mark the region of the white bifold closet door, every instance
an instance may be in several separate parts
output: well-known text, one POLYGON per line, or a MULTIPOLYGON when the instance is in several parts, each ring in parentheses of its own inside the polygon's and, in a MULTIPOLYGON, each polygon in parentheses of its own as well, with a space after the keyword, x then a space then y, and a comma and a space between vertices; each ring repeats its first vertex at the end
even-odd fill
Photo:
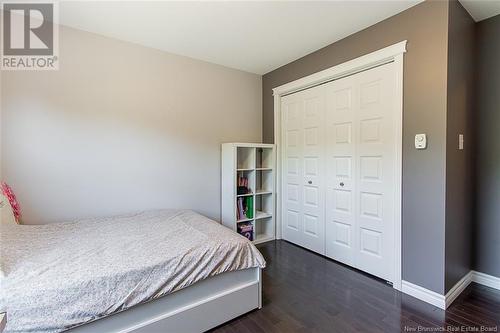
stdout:
POLYGON ((325 86, 321 85, 287 96, 283 98, 284 124, 286 131, 283 144, 286 148, 286 156, 283 166, 285 192, 283 197, 286 207, 284 219, 286 226, 283 231, 285 239, 316 252, 325 253, 325 196, 326 192, 325 155, 325 86))
POLYGON ((283 238, 297 244, 384 279, 392 282, 394 275, 395 172, 396 136, 396 77, 391 63, 283 97, 282 102, 284 143, 283 180, 283 238))

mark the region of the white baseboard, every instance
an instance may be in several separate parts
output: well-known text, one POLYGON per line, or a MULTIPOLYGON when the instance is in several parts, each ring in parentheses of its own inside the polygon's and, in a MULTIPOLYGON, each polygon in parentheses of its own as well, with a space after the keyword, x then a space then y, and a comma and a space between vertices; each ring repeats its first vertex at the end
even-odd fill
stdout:
POLYGON ((403 280, 402 283, 402 292, 409 295, 442 309, 446 309, 446 303, 445 296, 417 285, 411 283, 403 280))
POLYGON ((452 303, 467 287, 472 281, 482 285, 500 290, 500 278, 475 271, 470 271, 448 291, 447 295, 443 295, 403 280, 402 283, 402 292, 428 303, 444 310, 449 307, 452 303))
POLYGON ((483 273, 475 271, 471 271, 472 275, 472 281, 485 286, 500 290, 500 278, 483 273))
POLYGON ((472 281, 473 273, 474 272, 470 271, 466 275, 455 284, 448 292, 445 297, 445 309, 449 307, 452 303, 468 286, 472 281))

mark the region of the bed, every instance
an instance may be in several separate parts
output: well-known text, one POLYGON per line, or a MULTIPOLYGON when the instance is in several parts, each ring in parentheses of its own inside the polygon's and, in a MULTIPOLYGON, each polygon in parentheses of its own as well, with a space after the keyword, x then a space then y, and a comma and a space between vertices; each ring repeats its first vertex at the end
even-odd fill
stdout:
POLYGON ((6 332, 75 332, 195 332, 204 331, 261 306, 261 269, 265 267, 265 260, 252 243, 216 222, 188 210, 161 210, 104 218, 87 219, 62 223, 32 226, 2 226, 0 235, 2 268, 5 276, 1 279, 0 312, 7 311, 6 332))

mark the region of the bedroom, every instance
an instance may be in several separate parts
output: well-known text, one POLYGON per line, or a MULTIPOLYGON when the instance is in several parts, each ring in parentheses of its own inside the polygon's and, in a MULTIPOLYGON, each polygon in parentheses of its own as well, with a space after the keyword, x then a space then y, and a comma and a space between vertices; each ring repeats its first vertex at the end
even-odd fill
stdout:
POLYGON ((1 277, 0 311, 5 332, 87 332, 308 331, 395 331, 448 327, 495 328, 500 322, 500 285, 498 188, 498 70, 500 1, 457 1, 213 2, 67 1, 38 3, 39 8, 21 1, 2 2, 1 139, 2 220, 0 241, 1 277), (30 58, 43 59, 26 69, 11 65, 30 58), (380 107, 370 102, 378 91, 391 106, 380 107), (378 115, 363 115, 363 95, 378 115), (356 121, 341 114, 347 105, 356 110, 356 121), (20 208, 19 226, 15 221, 12 189, 20 208), (302 112, 305 118, 295 122, 289 115, 302 112), (236 234, 245 230, 252 242, 236 234), (371 90, 373 81, 384 83, 371 90), (383 144, 374 142, 384 133, 383 144))

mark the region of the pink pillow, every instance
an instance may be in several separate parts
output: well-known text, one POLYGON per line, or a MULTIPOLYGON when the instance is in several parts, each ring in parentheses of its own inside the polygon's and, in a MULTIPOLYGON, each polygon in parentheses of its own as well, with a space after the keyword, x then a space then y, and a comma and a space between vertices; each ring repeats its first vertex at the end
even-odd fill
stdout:
POLYGON ((21 210, 18 202, 17 201, 16 197, 11 188, 7 183, 3 182, 1 183, 0 184, 0 189, 5 197, 8 199, 13 212, 16 223, 20 224, 21 218, 21 210))

